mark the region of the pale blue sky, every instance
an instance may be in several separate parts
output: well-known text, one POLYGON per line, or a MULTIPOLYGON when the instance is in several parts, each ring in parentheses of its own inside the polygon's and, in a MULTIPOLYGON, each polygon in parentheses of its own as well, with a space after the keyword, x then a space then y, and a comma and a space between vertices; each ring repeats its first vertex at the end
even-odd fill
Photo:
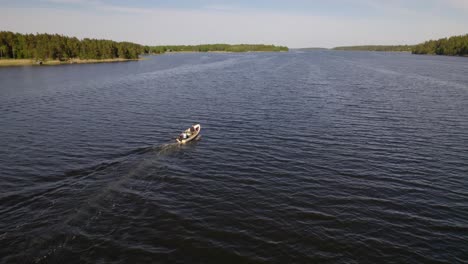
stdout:
POLYGON ((158 1, 142 0, 131 1, 87 0, 28 0, 8 1, 0 0, 0 29, 24 33, 46 32, 81 37, 105 38, 121 41, 130 41, 149 45, 172 44, 229 43, 268 43, 288 46, 293 48, 302 47, 330 47, 342 45, 381 44, 414 44, 424 40, 468 33, 468 0, 308 0, 291 0, 287 1, 273 0, 242 0, 238 1, 212 0, 191 1, 187 0, 158 1))

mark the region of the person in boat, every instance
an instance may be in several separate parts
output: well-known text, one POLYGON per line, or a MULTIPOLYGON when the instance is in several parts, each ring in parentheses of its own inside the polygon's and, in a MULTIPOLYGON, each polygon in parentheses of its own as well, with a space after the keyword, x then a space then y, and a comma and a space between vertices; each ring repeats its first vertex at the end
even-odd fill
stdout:
POLYGON ((180 135, 179 136, 179 140, 182 140, 188 138, 187 134, 184 132, 180 135))

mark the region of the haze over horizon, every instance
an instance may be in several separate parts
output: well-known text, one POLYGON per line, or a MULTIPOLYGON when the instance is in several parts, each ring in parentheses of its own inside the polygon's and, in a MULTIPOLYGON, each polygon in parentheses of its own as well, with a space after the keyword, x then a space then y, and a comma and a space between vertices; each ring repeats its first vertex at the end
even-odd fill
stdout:
POLYGON ((13 2, 0 0, 1 9, 0 18, 0 30, 4 30, 22 33, 55 33, 82 38, 86 37, 122 41, 128 41, 148 45, 169 45, 221 43, 237 44, 242 43, 256 43, 282 45, 292 48, 315 47, 330 47, 350 45, 388 45, 415 44, 428 40, 468 33, 468 0, 415 0, 407 1, 399 0, 390 2, 382 0, 339 0, 317 1, 295 0, 287 1, 243 0, 232 3, 231 1, 215 0, 190 1, 186 0, 166 1, 153 1, 143 0, 134 2, 99 0, 42 0, 38 1, 24 0, 13 2))

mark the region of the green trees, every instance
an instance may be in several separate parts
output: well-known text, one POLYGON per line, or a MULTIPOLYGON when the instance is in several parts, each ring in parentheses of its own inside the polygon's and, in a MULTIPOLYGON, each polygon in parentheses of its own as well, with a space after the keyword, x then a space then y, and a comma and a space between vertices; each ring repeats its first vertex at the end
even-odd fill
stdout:
POLYGON ((0 48, 0 58, 4 58, 3 57, 7 49, 7 46, 5 45, 1 45, 0 48))
POLYGON ((414 46, 408 45, 366 45, 362 46, 348 46, 336 47, 332 49, 335 50, 341 50, 360 51, 380 51, 391 52, 389 51, 396 52, 410 52, 414 46))
POLYGON ((288 51, 288 48, 283 46, 268 45, 260 44, 240 44, 236 45, 222 44, 204 44, 202 45, 176 45, 158 46, 154 46, 148 47, 150 52, 160 54, 158 53, 173 52, 237 52, 260 51, 288 51))
POLYGON ((415 46, 412 50, 412 54, 430 54, 439 55, 462 56, 468 56, 468 34, 460 36, 455 36, 448 38, 444 38, 437 40, 431 40, 415 46))
POLYGON ((353 46, 337 47, 333 50, 348 50, 371 51, 410 51, 414 54, 427 54, 438 55, 461 56, 468 56, 468 34, 460 36, 455 36, 448 38, 444 38, 437 40, 432 40, 416 45, 381 46, 377 45, 359 46, 353 46))
POLYGON ((112 59, 116 58, 131 59, 137 59, 140 54, 152 53, 157 54, 168 52, 207 52, 211 51, 228 52, 269 51, 288 51, 288 47, 271 45, 255 44, 251 45, 247 44, 232 45, 224 44, 190 45, 147 46, 144 46, 129 42, 117 42, 109 40, 105 40, 91 39, 87 38, 80 40, 75 37, 71 37, 55 34, 23 34, 6 31, 0 31, 0 58, 17 59, 58 60, 68 60, 77 58, 82 59, 112 59))
POLYGON ((253 45, 244 44, 236 45, 220 44, 198 45, 156 46, 144 46, 129 42, 117 42, 109 40, 91 39, 87 38, 80 40, 75 37, 71 37, 55 34, 23 34, 6 31, 0 31, 0 58, 17 59, 58 60, 64 61, 77 58, 82 59, 113 59, 117 58, 128 59, 137 59, 140 54, 154 53, 157 54, 173 51, 179 52, 183 51, 194 52, 222 51, 229 52, 262 51, 287 51, 288 47, 269 45, 263 45, 259 44, 253 45))
POLYGON ((127 42, 117 42, 109 40, 86 39, 80 40, 75 37, 69 37, 56 34, 23 34, 4 31, 0 31, 0 57, 14 59, 36 59, 45 60, 49 59, 58 60, 66 60, 75 58, 86 59, 112 59, 116 58, 133 59, 137 59, 139 55, 149 51, 149 48, 138 44, 127 42))

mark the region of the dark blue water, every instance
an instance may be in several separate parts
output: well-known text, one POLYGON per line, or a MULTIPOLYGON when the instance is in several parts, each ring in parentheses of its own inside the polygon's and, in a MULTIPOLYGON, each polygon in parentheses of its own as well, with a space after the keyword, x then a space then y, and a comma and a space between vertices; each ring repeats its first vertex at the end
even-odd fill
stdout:
POLYGON ((0 68, 0 263, 310 263, 321 262, 344 263, 468 263, 468 59, 404 54, 323 51, 297 52, 285 53, 202 54, 180 54, 151 57, 144 61, 108 64, 0 68), (202 140, 181 146, 174 144, 176 135, 194 123, 202 124, 202 140))

